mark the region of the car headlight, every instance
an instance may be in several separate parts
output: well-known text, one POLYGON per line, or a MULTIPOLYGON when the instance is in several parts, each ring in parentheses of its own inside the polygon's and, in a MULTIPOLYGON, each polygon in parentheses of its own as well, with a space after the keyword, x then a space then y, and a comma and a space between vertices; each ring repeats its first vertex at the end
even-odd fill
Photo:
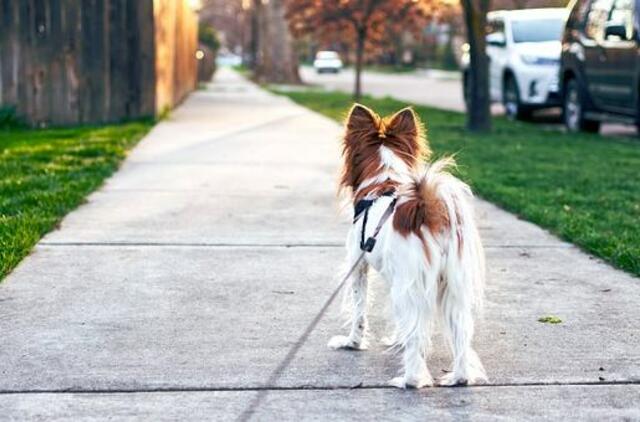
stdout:
POLYGON ((520 55, 520 59, 521 59, 523 63, 531 65, 555 65, 559 64, 559 59, 553 58, 540 57, 531 55, 520 55))

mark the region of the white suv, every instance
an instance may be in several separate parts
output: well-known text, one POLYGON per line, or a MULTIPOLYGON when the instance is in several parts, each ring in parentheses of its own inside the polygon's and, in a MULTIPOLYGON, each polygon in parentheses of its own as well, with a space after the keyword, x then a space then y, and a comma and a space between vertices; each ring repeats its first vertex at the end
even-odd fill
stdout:
MULTIPOLYGON (((569 11, 563 8, 533 9, 491 12, 487 15, 488 31, 486 38, 489 61, 490 96, 492 102, 503 102, 507 116, 520 119, 527 118, 534 109, 557 106, 561 104, 560 100, 558 79, 561 48, 561 37, 569 11)), ((468 55, 463 56, 465 99, 468 92, 467 66, 469 62, 468 55)))

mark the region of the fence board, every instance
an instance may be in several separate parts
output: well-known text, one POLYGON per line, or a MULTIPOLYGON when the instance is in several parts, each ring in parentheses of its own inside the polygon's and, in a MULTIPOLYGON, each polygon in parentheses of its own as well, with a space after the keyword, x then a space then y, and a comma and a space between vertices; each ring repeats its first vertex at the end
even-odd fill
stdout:
POLYGON ((197 33, 197 17, 183 0, 0 0, 0 105, 16 106, 18 113, 34 126, 60 125, 110 122, 153 115, 162 108, 177 104, 196 84, 196 61, 194 57, 197 33), (159 2, 164 3, 161 12, 154 8, 159 2))
POLYGON ((196 15, 189 9, 188 2, 177 2, 170 0, 154 0, 154 13, 156 25, 155 38, 157 56, 156 57, 156 70, 157 86, 156 109, 159 113, 164 109, 180 102, 188 92, 194 89, 197 83, 197 62, 195 58, 195 52, 197 48, 197 28, 198 24, 196 15))

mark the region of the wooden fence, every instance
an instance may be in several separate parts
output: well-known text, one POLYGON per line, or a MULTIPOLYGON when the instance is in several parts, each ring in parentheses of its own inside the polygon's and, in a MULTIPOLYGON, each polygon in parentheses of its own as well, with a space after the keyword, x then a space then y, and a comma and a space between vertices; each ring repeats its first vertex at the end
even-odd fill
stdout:
POLYGON ((0 0, 0 105, 16 107, 17 113, 34 126, 61 125, 110 122, 155 115, 162 109, 176 105, 196 84, 196 59, 197 17, 183 0, 0 0), (173 27, 173 38, 162 37, 163 32, 171 32, 173 27), (169 76, 164 69, 174 69, 169 76), (168 3, 172 5, 171 10, 165 10, 168 3), (169 56, 162 51, 172 51, 169 56))
POLYGON ((156 59, 156 109, 160 112, 180 102, 197 84, 197 62, 195 58, 198 42, 198 23, 196 15, 191 11, 188 2, 171 0, 154 0, 156 59))

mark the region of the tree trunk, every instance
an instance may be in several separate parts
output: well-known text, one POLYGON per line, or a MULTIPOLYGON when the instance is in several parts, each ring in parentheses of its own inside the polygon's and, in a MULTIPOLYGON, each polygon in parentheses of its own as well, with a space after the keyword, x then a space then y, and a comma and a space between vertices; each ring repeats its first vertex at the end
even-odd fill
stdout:
POLYGON ((259 31, 259 17, 261 5, 260 6, 261 0, 253 0, 253 6, 250 10, 250 31, 249 54, 249 59, 248 66, 251 70, 255 72, 257 64, 257 58, 259 54, 259 40, 260 36, 259 31))
POLYGON ((462 0, 468 41, 470 49, 470 62, 468 75, 469 91, 469 98, 467 104, 467 128, 474 132, 485 132, 491 130, 491 122, 489 88, 489 64, 486 52, 486 41, 485 37, 486 17, 489 7, 489 0, 462 0))
POLYGON ((353 96, 355 101, 359 101, 362 95, 361 82, 361 77, 363 64, 364 52, 366 37, 366 28, 357 28, 356 51, 355 76, 355 84, 353 96))
POLYGON ((285 16, 285 9, 284 0, 271 0, 265 4, 261 1, 255 1, 254 5, 256 9, 258 31, 256 63, 254 76, 259 83, 278 83, 297 84, 301 83, 298 69, 299 65, 293 46, 293 42, 285 16))

